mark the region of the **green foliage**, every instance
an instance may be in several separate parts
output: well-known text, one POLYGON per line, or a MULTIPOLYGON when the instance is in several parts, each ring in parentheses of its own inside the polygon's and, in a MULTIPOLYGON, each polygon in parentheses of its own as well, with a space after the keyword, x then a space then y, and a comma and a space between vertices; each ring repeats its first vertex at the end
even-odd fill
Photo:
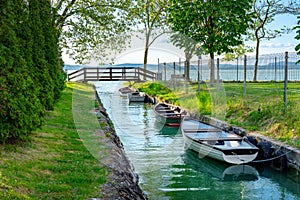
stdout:
POLYGON ((300 106, 299 101, 300 95, 296 92, 299 88, 299 83, 289 83, 288 105, 286 114, 284 114, 282 84, 278 83, 277 84, 267 83, 247 84, 247 98, 243 99, 243 91, 240 84, 225 84, 226 92, 228 96, 227 107, 226 120, 232 124, 242 127, 250 131, 256 131, 274 138, 287 142, 292 145, 299 147, 300 130, 298 127, 300 117, 299 110, 300 106))
POLYGON ((197 93, 197 98, 199 102, 199 111, 200 115, 210 115, 211 113, 211 108, 212 104, 211 103, 211 99, 210 94, 206 91, 202 91, 197 93))
POLYGON ((17 22, 20 20, 15 13, 15 9, 23 4, 14 4, 10 0, 6 3, 2 4, 4 9, 0 16, 1 26, 0 30, 4 30, 0 34, 0 54, 2 58, 0 64, 0 72, 1 76, 0 87, 0 96, 1 108, 0 119, 1 117, 0 127, 1 133, 0 140, 4 141, 9 138, 13 138, 24 137, 33 130, 41 125, 44 110, 37 96, 37 89, 34 85, 31 75, 28 72, 28 67, 26 61, 22 56, 20 52, 21 47, 20 45, 22 38, 17 37, 17 31, 18 26, 17 22))
POLYGON ((166 101, 171 102, 175 104, 178 103, 178 99, 171 89, 160 83, 156 82, 148 82, 144 83, 136 84, 136 86, 135 86, 139 91, 144 92, 147 94, 151 96, 154 96, 159 99, 166 101))
POLYGON ((242 44, 242 35, 245 34, 249 24, 250 18, 248 12, 251 8, 251 2, 247 0, 239 1, 239 4, 232 0, 224 2, 214 1, 197 1, 175 0, 171 0, 171 4, 169 8, 170 13, 168 19, 172 25, 172 29, 188 36, 195 40, 196 42, 200 42, 207 53, 214 53, 221 54, 225 52, 231 52, 231 47, 242 44))
POLYGON ((57 67, 57 62, 50 62, 49 59, 56 60, 60 57, 57 47, 58 39, 56 34, 47 34, 45 30, 56 30, 48 23, 43 24, 40 17, 44 14, 44 19, 51 19, 50 12, 44 13, 46 5, 50 10, 50 2, 45 0, 44 2, 31 0, 27 2, 20 0, 9 0, 7 1, 1 1, 0 20, 0 116, 1 119, 0 124, 0 141, 4 142, 8 139, 23 138, 42 125, 44 118, 45 111, 53 108, 54 103, 63 87, 64 83, 61 78, 61 73, 57 71, 54 73, 49 73, 54 66, 57 67), (45 42, 51 38, 52 44, 46 47, 45 42), (55 55, 48 53, 56 51, 55 55), (60 84, 54 84, 56 80, 60 84), (48 39, 45 39, 46 35, 48 39))
POLYGON ((137 26, 132 29, 134 35, 137 32, 142 33, 135 35, 139 38, 145 41, 144 46, 144 58, 143 60, 144 68, 146 71, 148 60, 148 54, 150 46, 155 42, 157 38, 168 32, 168 28, 166 24, 166 10, 168 6, 168 0, 146 0, 148 1, 140 0, 134 0, 130 7, 129 12, 133 19, 132 21, 136 22, 137 26))
MULTIPOLYGON (((177 31, 201 44, 205 52, 210 55, 212 61, 215 53, 219 54, 232 52, 232 47, 243 44, 243 40, 242 36, 245 35, 251 19, 249 12, 251 8, 251 1, 245 0, 241 0, 237 3, 235 0, 219 1, 199 1, 177 0, 171 0, 168 9, 168 20, 170 23, 173 31, 177 31)), ((211 68, 210 80, 214 82, 214 66, 211 62, 210 66, 211 68)))
POLYGON ((129 13, 129 7, 133 2, 130 0, 102 0, 74 1, 58 0, 56 1, 52 1, 53 10, 57 11, 54 16, 54 24, 57 28, 62 46, 67 49, 66 53, 79 63, 87 63, 92 60, 97 61, 102 64, 110 63, 114 61, 115 56, 125 49, 132 35, 129 32, 130 26, 133 22, 129 13))
POLYGON ((224 56, 224 60, 229 61, 240 58, 247 53, 252 52, 253 52, 253 48, 249 46, 241 45, 238 46, 233 48, 233 52, 226 53, 224 56))

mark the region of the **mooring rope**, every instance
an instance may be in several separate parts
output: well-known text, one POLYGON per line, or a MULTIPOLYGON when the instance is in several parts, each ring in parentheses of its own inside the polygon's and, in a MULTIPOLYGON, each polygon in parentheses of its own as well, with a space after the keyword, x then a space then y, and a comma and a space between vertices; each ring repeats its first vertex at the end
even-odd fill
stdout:
POLYGON ((262 160, 258 160, 250 161, 253 163, 258 163, 271 161, 277 159, 286 155, 291 152, 293 151, 291 150, 287 152, 278 156, 267 159, 262 160))

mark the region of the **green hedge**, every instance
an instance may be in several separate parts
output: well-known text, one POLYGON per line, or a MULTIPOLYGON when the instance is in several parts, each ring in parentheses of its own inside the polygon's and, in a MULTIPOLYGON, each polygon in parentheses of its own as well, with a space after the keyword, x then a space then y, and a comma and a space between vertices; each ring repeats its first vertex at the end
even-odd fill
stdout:
POLYGON ((62 71, 63 64, 60 60, 60 52, 58 44, 58 35, 54 26, 52 28, 52 19, 50 2, 46 0, 31 0, 27 1, 19 0, 0 0, 0 97, 0 141, 4 142, 8 139, 22 138, 27 136, 31 132, 41 126, 46 110, 51 110, 64 87, 64 75, 62 71))

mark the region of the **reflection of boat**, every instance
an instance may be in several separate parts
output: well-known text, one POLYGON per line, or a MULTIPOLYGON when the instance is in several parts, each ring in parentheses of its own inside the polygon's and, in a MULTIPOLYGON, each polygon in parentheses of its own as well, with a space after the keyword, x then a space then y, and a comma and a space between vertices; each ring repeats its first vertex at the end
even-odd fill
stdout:
POLYGON ((164 124, 170 126, 180 126, 183 117, 184 117, 188 115, 187 111, 177 106, 172 105, 172 104, 163 103, 159 103, 154 106, 154 111, 157 117, 158 121, 159 121, 164 124))
POLYGON ((250 181, 257 180, 259 176, 259 174, 257 170, 253 167, 249 165, 232 165, 222 162, 218 162, 217 160, 207 157, 201 158, 197 157, 196 153, 190 150, 187 150, 185 154, 183 156, 184 163, 193 169, 193 170, 203 172, 219 179, 219 180, 226 181, 250 181))
POLYGON ((223 173, 223 177, 222 179, 226 181, 232 181, 249 180, 247 181, 257 180, 259 175, 259 174, 255 168, 249 165, 234 165, 225 169, 223 173))
POLYGON ((242 164, 247 163, 252 161, 256 158, 259 149, 245 139, 235 134, 227 132, 223 130, 200 121, 188 118, 184 118, 181 124, 181 131, 183 135, 186 145, 191 149, 195 151, 204 156, 208 156, 218 160, 224 161, 228 163, 235 164, 242 164))
POLYGON ((156 119, 154 125, 155 127, 158 131, 160 135, 167 136, 175 136, 176 134, 180 134, 180 129, 178 128, 180 127, 166 126, 157 120, 156 119))
POLYGON ((132 93, 128 93, 128 96, 129 102, 144 102, 145 100, 145 93, 141 92, 130 92, 132 93))
POLYGON ((119 93, 121 97, 127 97, 128 95, 128 93, 136 92, 137 91, 132 88, 128 87, 124 87, 119 89, 119 93))

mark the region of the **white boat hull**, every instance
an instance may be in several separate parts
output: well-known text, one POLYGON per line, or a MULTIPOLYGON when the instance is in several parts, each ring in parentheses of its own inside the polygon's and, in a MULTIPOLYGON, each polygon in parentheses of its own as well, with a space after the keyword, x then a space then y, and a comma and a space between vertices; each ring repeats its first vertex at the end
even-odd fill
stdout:
MULTIPOLYGON (((181 125, 183 136, 185 143, 186 147, 196 151, 199 155, 203 157, 208 156, 215 159, 229 163, 234 164, 243 164, 248 163, 254 160, 257 156, 258 152, 258 148, 246 141, 233 136, 226 138, 222 137, 222 139, 215 136, 213 137, 216 139, 210 138, 212 134, 216 134, 209 131, 205 132, 205 131, 200 133, 194 132, 185 132, 184 128, 188 128, 184 122, 181 125), (219 140, 222 140, 220 144, 218 144, 219 140), (198 138, 202 136, 204 138, 198 138)), ((219 129, 220 133, 223 131, 219 129)))
POLYGON ((258 152, 256 152, 252 154, 238 155, 239 154, 233 155, 228 155, 224 154, 221 150, 216 149, 210 146, 205 145, 195 141, 183 135, 186 147, 191 149, 197 152, 202 157, 208 156, 215 159, 229 163, 234 164, 243 164, 248 163, 254 160, 257 156, 258 152))

